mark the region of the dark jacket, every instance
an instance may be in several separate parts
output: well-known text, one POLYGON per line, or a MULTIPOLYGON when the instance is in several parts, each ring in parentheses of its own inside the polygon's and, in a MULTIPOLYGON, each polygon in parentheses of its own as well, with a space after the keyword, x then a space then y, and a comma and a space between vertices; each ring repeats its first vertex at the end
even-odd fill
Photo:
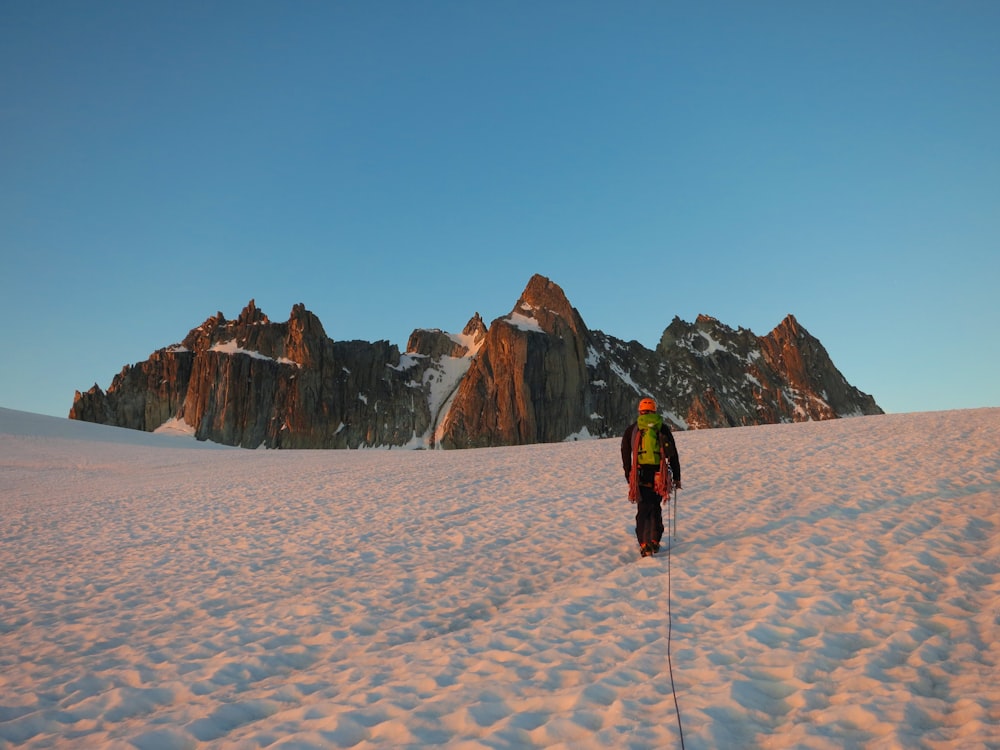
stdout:
MULTIPOLYGON (((681 483, 681 471, 677 449, 673 436, 665 421, 660 430, 662 448, 666 451, 666 457, 670 467, 675 485, 679 487, 681 483)), ((626 479, 630 476, 632 465, 632 447, 635 433, 637 429, 637 423, 633 422, 626 430, 622 438, 621 447, 622 461, 626 479)))

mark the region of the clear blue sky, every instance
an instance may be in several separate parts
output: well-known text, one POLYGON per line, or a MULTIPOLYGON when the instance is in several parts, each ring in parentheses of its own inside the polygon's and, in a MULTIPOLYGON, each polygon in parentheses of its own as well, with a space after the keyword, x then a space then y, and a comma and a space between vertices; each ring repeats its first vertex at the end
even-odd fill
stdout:
POLYGON ((120 368, 178 340, 217 310, 234 318, 251 297, 274 320, 285 321, 294 303, 305 302, 335 339, 387 339, 403 348, 413 327, 459 331, 477 310, 488 321, 509 312, 533 272, 559 283, 590 327, 653 348, 674 314, 690 322, 701 312, 764 335, 791 312, 827 349, 845 376, 891 413, 1000 405, 1000 3, 990 0, 839 2, 364 2, 83 2, 6 0, 0 14, 0 406, 65 417, 75 390, 108 385, 120 368))

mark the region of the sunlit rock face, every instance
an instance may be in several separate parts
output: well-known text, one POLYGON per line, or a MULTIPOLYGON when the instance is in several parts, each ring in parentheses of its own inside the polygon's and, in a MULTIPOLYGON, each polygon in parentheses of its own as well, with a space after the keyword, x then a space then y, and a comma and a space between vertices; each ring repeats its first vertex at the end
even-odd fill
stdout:
POLYGON ((486 325, 477 312, 460 335, 425 328, 413 331, 404 354, 388 342, 334 341, 316 316, 300 304, 294 306, 286 323, 274 323, 251 301, 234 321, 219 313, 190 331, 181 343, 154 351, 147 360, 122 368, 106 392, 96 386, 75 396, 69 418, 152 431, 173 419, 186 424, 198 439, 245 447, 298 448, 422 447, 461 448, 524 444, 619 435, 633 419, 639 397, 655 397, 664 416, 680 429, 689 429, 814 420, 882 413, 873 398, 846 382, 821 344, 790 315, 763 338, 702 314, 693 324, 674 318, 654 350, 589 329, 556 283, 536 274, 509 313, 486 325))

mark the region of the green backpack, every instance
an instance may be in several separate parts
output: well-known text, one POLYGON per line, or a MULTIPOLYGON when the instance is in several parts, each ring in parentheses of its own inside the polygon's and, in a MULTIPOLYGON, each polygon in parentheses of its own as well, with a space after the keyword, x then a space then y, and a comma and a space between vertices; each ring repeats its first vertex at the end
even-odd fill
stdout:
POLYGON ((660 431, 663 421, 660 415, 655 413, 639 414, 637 421, 637 426, 640 432, 637 464, 642 465, 659 467, 661 460, 661 446, 660 431))

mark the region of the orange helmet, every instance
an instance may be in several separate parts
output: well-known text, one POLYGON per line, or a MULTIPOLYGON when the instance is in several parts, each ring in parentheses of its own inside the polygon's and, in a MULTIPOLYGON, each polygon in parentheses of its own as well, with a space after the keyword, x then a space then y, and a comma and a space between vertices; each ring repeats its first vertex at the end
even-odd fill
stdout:
POLYGON ((638 406, 638 410, 640 413, 651 412, 657 412, 657 407, 656 402, 651 398, 646 397, 640 400, 638 406))

